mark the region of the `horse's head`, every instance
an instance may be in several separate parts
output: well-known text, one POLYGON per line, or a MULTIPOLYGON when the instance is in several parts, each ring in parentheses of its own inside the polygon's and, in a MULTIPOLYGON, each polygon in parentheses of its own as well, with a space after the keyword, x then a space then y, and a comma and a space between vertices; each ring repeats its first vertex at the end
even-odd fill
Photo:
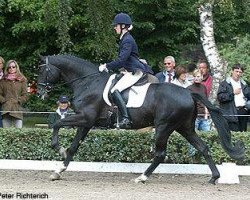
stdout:
POLYGON ((48 96, 47 93, 52 89, 53 85, 53 84, 57 82, 60 76, 60 71, 56 66, 52 65, 49 61, 49 56, 40 56, 39 74, 38 77, 38 90, 37 92, 38 96, 42 98, 43 99, 47 97, 48 96))

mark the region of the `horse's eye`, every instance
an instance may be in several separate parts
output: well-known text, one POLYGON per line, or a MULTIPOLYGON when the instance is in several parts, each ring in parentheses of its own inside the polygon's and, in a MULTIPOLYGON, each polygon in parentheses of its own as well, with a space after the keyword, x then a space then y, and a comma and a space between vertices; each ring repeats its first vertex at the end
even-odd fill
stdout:
POLYGON ((44 88, 48 91, 49 91, 53 88, 49 85, 48 85, 44 88))

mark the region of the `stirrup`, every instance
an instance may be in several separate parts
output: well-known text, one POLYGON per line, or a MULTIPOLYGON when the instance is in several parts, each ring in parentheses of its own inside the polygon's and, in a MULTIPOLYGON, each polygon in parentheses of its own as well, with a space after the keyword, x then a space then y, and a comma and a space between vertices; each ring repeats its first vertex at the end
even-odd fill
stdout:
POLYGON ((128 118, 124 118, 119 122, 118 127, 122 129, 130 129, 132 125, 132 123, 128 118))

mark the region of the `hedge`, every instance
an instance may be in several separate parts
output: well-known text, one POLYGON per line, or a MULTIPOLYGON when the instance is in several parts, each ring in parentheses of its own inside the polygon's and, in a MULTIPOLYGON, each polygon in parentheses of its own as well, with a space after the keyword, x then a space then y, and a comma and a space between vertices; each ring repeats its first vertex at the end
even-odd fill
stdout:
MULTIPOLYGON (((84 142, 82 142, 74 158, 75 161, 88 161, 119 162, 151 162, 154 154, 153 150, 154 144, 154 134, 151 132, 140 133, 136 131, 114 130, 92 130, 89 133, 84 142)), ((26 128, 20 129, 10 128, 8 129, 0 129, 0 159, 51 160, 61 160, 61 157, 51 147, 51 130, 38 128, 26 128)), ((180 163, 184 164, 189 163, 206 163, 204 159, 200 154, 196 152, 195 156, 191 157, 188 152, 188 143, 182 136, 177 133, 173 133, 170 137, 167 148, 167 154, 165 162, 172 163, 180 163)), ((223 162, 233 161, 224 151, 220 145, 217 133, 213 132, 200 132, 198 133, 209 147, 211 154, 217 165, 223 162)), ((240 140, 244 142, 246 150, 245 160, 241 161, 237 161, 236 164, 246 165, 250 165, 250 134, 248 133, 233 132, 232 137, 233 141, 240 140)), ((69 147, 72 141, 76 131, 73 129, 61 129, 59 133, 60 144, 65 147, 69 147)))

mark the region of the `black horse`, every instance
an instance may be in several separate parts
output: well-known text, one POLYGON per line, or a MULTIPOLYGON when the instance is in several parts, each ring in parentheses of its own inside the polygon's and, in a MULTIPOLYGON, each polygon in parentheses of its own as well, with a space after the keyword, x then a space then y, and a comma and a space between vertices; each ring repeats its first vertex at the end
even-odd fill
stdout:
MULTIPOLYGON (((231 158, 239 160, 244 158, 244 148, 241 142, 237 142, 234 146, 231 141, 231 137, 228 125, 218 108, 214 107, 207 99, 195 93, 191 93, 188 89, 182 88, 173 84, 168 84, 152 83, 148 89, 145 100, 141 107, 137 108, 129 108, 129 113, 132 120, 132 128, 135 129, 146 127, 150 125, 155 126, 156 135, 155 150, 155 155, 151 164, 145 172, 134 181, 139 182, 145 182, 159 164, 163 162, 166 154, 166 148, 169 137, 173 131, 177 131, 203 155, 207 162, 212 172, 212 176, 209 182, 215 184, 215 181, 221 176, 210 154, 207 146, 195 131, 195 120, 197 115, 196 102, 201 101, 208 109, 219 134, 222 146, 231 158)), ((98 123, 104 123, 108 121, 108 113, 112 108, 105 103, 103 96, 104 88, 111 74, 104 72, 100 73, 97 66, 82 59, 73 56, 65 55, 57 55, 53 56, 41 57, 41 62, 38 80, 38 93, 42 96, 46 93, 48 88, 51 88, 60 78, 73 90, 74 96, 72 103, 75 114, 59 121, 53 126, 52 147, 59 152, 64 159, 63 166, 52 174, 52 179, 59 179, 61 174, 68 166, 79 146, 79 142, 85 138, 90 129, 98 123), (58 135, 58 131, 63 126, 71 126, 78 127, 77 132, 71 145, 67 150, 59 146, 58 135)))

